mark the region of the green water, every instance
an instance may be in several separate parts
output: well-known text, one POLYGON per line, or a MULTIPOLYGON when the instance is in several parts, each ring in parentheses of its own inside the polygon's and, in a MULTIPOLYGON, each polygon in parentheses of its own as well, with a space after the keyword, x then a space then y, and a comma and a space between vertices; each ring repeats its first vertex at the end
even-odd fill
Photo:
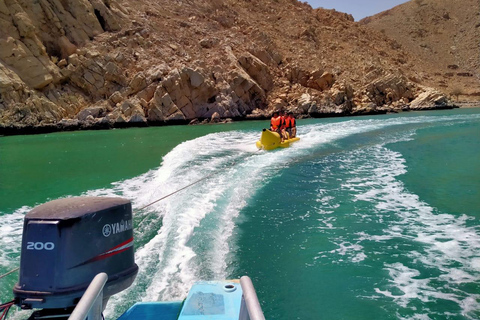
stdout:
POLYGON ((114 182, 139 175, 159 165, 162 157, 180 143, 214 132, 233 130, 249 127, 262 127, 263 123, 250 124, 237 123, 226 125, 180 126, 124 129, 124 130, 67 132, 42 135, 0 137, 0 212, 7 212, 25 205, 30 206, 68 195, 78 195, 88 190, 105 187, 114 182))
POLYGON ((480 213, 479 208, 480 190, 479 186, 480 176, 479 170, 480 154, 480 126, 474 122, 461 124, 456 126, 438 127, 421 130, 415 144, 406 142, 397 144, 391 147, 403 154, 408 165, 408 171, 402 179, 406 184, 407 188, 419 195, 422 200, 443 211, 455 214, 466 214, 479 217, 480 213))
MULTIPOLYGON (((59 197, 82 195, 116 195, 131 199, 134 205, 136 257, 140 272, 135 283, 129 290, 112 298, 106 311, 107 319, 119 314, 135 301, 182 299, 195 279, 221 279, 249 275, 254 283, 267 319, 478 319, 480 313, 480 110, 471 109, 366 117, 298 120, 300 140, 290 148, 271 152, 257 152, 253 144, 265 122, 247 122, 223 125, 164 127, 106 131, 95 131, 0 138, 0 274, 18 266, 23 215, 33 206, 59 197), (211 178, 142 211, 135 210, 210 173, 211 178)), ((16 275, 0 279, 0 302, 9 300, 16 275)))

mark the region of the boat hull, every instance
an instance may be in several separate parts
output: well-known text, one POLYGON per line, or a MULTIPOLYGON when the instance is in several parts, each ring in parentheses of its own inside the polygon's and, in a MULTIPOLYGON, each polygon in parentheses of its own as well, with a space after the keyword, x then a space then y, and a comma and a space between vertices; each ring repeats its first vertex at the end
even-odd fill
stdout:
POLYGON ((284 148, 289 147, 291 143, 298 141, 301 138, 297 137, 285 140, 282 143, 280 135, 276 132, 274 132, 265 129, 262 132, 260 140, 256 142, 256 144, 257 148, 267 150, 273 150, 279 148, 279 147, 284 148))

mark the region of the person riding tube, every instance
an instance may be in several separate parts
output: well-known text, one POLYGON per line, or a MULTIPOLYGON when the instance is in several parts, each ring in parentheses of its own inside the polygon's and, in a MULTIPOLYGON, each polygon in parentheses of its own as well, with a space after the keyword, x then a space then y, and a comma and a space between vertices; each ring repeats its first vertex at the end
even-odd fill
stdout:
POLYGON ((287 117, 285 121, 286 132, 288 133, 290 139, 296 137, 296 121, 294 117, 292 112, 289 112, 287 117))
POLYGON ((271 122, 270 131, 276 132, 280 133, 281 124, 281 119, 279 115, 278 116, 278 112, 274 112, 273 117, 272 115, 271 122))
POLYGON ((285 129, 286 129, 286 116, 284 112, 280 110, 279 115, 281 119, 280 133, 282 140, 282 142, 289 139, 289 137, 285 129))

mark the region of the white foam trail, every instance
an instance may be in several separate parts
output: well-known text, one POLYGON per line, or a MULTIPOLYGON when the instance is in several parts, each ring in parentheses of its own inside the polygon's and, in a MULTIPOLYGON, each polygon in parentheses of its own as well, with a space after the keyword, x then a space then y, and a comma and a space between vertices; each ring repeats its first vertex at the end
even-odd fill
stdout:
MULTIPOLYGON (((228 254, 233 244, 229 240, 235 227, 235 220, 251 196, 265 180, 293 159, 313 146, 347 136, 353 132, 360 132, 376 129, 381 122, 369 123, 359 128, 351 125, 335 124, 322 126, 321 134, 318 125, 307 126, 301 129, 302 141, 288 150, 282 150, 272 153, 261 152, 255 154, 254 142, 258 137, 258 133, 244 133, 234 132, 210 135, 186 142, 178 146, 164 158, 161 167, 154 173, 139 179, 145 181, 142 188, 137 188, 137 181, 125 181, 118 188, 123 189, 114 192, 135 200, 135 206, 140 207, 202 177, 226 166, 233 160, 239 160, 238 165, 227 169, 225 173, 214 177, 200 187, 194 186, 187 193, 176 195, 154 206, 149 211, 163 218, 162 226, 157 235, 143 247, 137 249, 136 259, 141 269, 148 270, 148 277, 141 275, 131 291, 138 292, 143 290, 134 287, 148 287, 141 296, 143 300, 166 300, 184 298, 192 283, 206 274, 210 277, 225 278, 228 264, 228 254), (209 218, 213 220, 214 227, 203 233, 203 239, 194 239, 208 243, 209 250, 199 257, 190 243, 197 233, 201 233, 201 224, 209 218)), ((123 300, 122 294, 113 299, 123 300)))
MULTIPOLYGON (((348 254, 352 255, 351 262, 355 262, 354 263, 363 261, 366 257, 366 255, 363 251, 363 246, 358 243, 342 242, 341 243, 337 243, 335 244, 339 247, 338 248, 330 251, 330 253, 334 253, 339 255, 342 256, 346 256, 348 252, 348 254), (352 252, 354 252, 353 256, 352 252)), ((344 261, 342 260, 338 260, 338 262, 344 261)))
POLYGON ((397 219, 392 219, 383 235, 369 235, 365 232, 358 234, 360 243, 367 241, 383 242, 397 239, 421 245, 422 251, 411 251, 400 259, 410 260, 409 267, 399 262, 385 265, 392 279, 392 287, 402 293, 393 295, 389 290, 376 289, 377 293, 394 299, 402 307, 406 308, 412 300, 417 299, 424 302, 435 300, 448 300, 456 303, 467 318, 472 319, 471 311, 480 309, 479 295, 467 293, 457 289, 460 284, 477 282, 480 278, 480 269, 478 265, 478 252, 480 252, 480 235, 475 227, 468 227, 467 221, 473 219, 464 215, 459 217, 438 212, 427 204, 419 200, 418 196, 407 191, 401 181, 396 177, 406 172, 405 162, 401 155, 382 146, 377 146, 354 152, 352 158, 360 159, 365 165, 358 167, 352 166, 351 170, 353 177, 342 186, 355 194, 355 201, 365 201, 375 205, 375 210, 369 216, 395 215, 397 219), (423 269, 437 270, 439 277, 426 277, 414 266, 419 266, 423 269))
POLYGON ((19 266, 19 262, 18 258, 20 253, 22 230, 23 232, 23 220, 24 216, 31 208, 27 207, 23 207, 10 214, 1 216, 0 223, 0 241, 1 245, 0 254, 0 266, 3 267, 5 271, 19 266))
MULTIPOLYGON (((21 248, 21 240, 23 228, 23 219, 26 212, 28 212, 31 208, 25 206, 17 210, 10 214, 0 216, 0 274, 4 274, 16 268, 20 265, 19 257, 21 248)), ((0 293, 7 292, 9 293, 0 295, 0 303, 4 303, 12 299, 11 290, 18 278, 18 273, 14 273, 0 279, 0 293)), ((26 319, 31 312, 19 312, 12 309, 9 314, 9 318, 16 319, 26 319)))
MULTIPOLYGON (((195 280, 209 278, 224 278, 228 276, 227 271, 230 248, 233 244, 229 241, 235 227, 235 220, 251 196, 266 177, 279 170, 281 166, 291 155, 282 151, 272 154, 256 151, 254 145, 258 134, 242 134, 236 132, 210 135, 181 144, 165 157, 160 168, 146 180, 142 188, 123 188, 122 192, 128 192, 128 198, 135 199, 135 206, 139 207, 212 173, 222 172, 190 188, 187 192, 182 192, 153 205, 149 212, 162 218, 161 227, 157 234, 142 247, 137 249, 136 260, 141 268, 148 271, 141 275, 131 290, 140 294, 142 300, 148 301, 160 299, 167 300, 184 298, 188 290, 195 280), (139 288, 147 286, 144 290, 139 288)), ((125 298, 119 295, 113 299, 121 301, 125 298)), ((122 185, 130 185, 130 181, 124 181, 122 185)))
MULTIPOLYGON (((299 133, 302 137, 301 143, 294 144, 287 152, 264 153, 254 154, 254 142, 257 138, 257 133, 248 134, 237 132, 215 134, 189 141, 178 146, 164 158, 162 165, 155 174, 156 178, 148 181, 140 191, 152 195, 147 199, 140 198, 143 195, 129 194, 128 198, 137 199, 137 207, 187 184, 228 164, 228 160, 241 159, 238 165, 228 169, 225 173, 210 180, 200 188, 194 187, 185 195, 175 196, 154 207, 154 212, 163 218, 163 225, 157 235, 145 247, 137 249, 137 261, 142 268, 156 271, 149 275, 148 284, 137 281, 142 286, 148 286, 142 300, 169 299, 183 298, 194 281, 205 276, 221 278, 226 277, 227 259, 230 248, 233 244, 229 242, 238 214, 259 185, 282 165, 320 145, 355 134, 407 123, 422 123, 430 121, 444 121, 448 119, 393 119, 388 121, 370 120, 355 120, 325 125, 313 125, 301 127, 299 133), (210 249, 199 257, 192 244, 193 240, 208 243, 210 249), (196 237, 201 231, 202 225, 208 218, 213 219, 215 228, 208 228, 202 233, 203 238, 196 237), (180 184, 177 177, 183 177, 180 184)), ((353 259, 357 262, 363 261, 366 257, 361 251, 361 246, 351 245, 358 252, 353 259)))

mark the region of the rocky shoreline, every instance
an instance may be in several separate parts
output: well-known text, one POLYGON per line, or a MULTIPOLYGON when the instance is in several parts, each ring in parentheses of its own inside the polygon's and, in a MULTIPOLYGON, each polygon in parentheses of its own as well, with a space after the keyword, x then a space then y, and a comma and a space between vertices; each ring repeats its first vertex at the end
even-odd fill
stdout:
MULTIPOLYGON (((260 114, 251 114, 245 117, 231 118, 221 119, 215 116, 208 118, 201 119, 197 118, 189 121, 185 120, 173 120, 160 122, 158 121, 141 121, 112 123, 106 122, 86 120, 85 121, 75 120, 61 121, 57 124, 37 125, 32 126, 20 125, 10 125, 8 126, 0 125, 0 136, 29 135, 44 134, 60 132, 94 130, 104 130, 134 128, 179 125, 194 125, 217 124, 223 124, 241 121, 263 120, 268 121, 271 116, 264 113, 260 114)), ((392 113, 397 113, 415 111, 421 111, 444 110, 459 108, 467 108, 480 107, 480 102, 478 103, 464 103, 460 106, 456 104, 439 105, 429 108, 413 110, 406 106, 400 109, 392 110, 394 109, 371 110, 367 112, 357 113, 323 113, 301 114, 296 115, 297 119, 316 118, 330 118, 335 117, 358 116, 380 115, 392 113)))
POLYGON ((275 1, 263 0, 259 6, 237 1, 207 1, 169 2, 165 0, 75 0, 27 2, 12 0, 0 3, 0 135, 33 134, 50 132, 226 122, 269 118, 274 111, 280 109, 294 113, 297 118, 310 117, 314 118, 380 114, 410 111, 454 108, 448 97, 458 95, 443 91, 441 86, 431 86, 431 77, 443 75, 421 70, 422 63, 395 41, 383 34, 353 21, 353 17, 339 12, 313 8, 300 1, 281 0, 275 1))
POLYGON ((460 108, 480 108, 480 101, 459 101, 454 104, 460 108))

